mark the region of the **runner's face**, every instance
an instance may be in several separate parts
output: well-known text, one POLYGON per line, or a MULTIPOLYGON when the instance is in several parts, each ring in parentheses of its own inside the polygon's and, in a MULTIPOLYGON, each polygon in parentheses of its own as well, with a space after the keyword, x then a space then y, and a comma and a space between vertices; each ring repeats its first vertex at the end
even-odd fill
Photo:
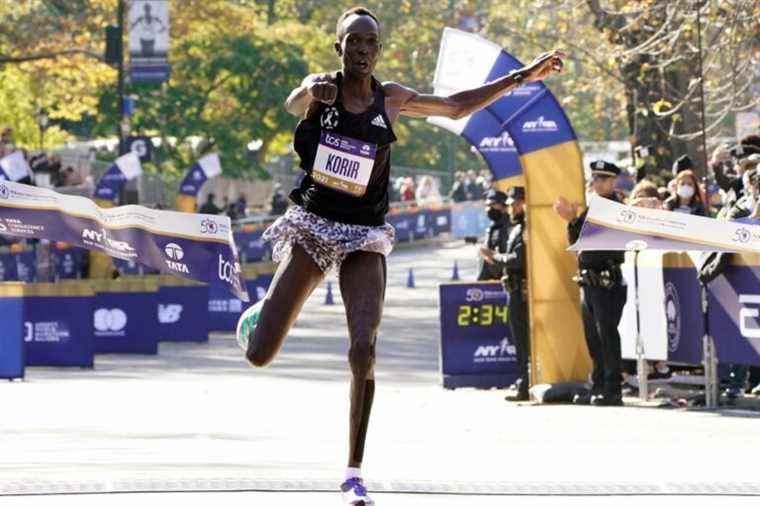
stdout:
POLYGON ((382 45, 379 38, 379 29, 377 24, 371 17, 364 15, 351 15, 343 23, 342 40, 334 45, 341 58, 345 73, 361 77, 371 76, 375 68, 382 45))

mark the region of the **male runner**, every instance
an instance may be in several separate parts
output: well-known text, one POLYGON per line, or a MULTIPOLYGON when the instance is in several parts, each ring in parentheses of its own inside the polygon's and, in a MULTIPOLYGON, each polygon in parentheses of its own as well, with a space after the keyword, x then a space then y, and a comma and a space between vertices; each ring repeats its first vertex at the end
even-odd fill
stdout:
POLYGON ((459 119, 485 107, 522 83, 541 80, 562 67, 562 53, 557 51, 543 54, 526 67, 479 87, 446 96, 423 94, 395 82, 378 83, 373 73, 382 49, 380 24, 376 16, 366 8, 356 7, 346 11, 338 18, 334 48, 341 61, 341 70, 333 73, 309 75, 287 98, 285 108, 302 119, 295 132, 294 144, 306 175, 289 196, 295 204, 265 232, 264 238, 274 243, 273 258, 280 263, 266 297, 243 314, 238 324, 238 337, 250 363, 258 367, 265 366, 273 360, 307 298, 333 267, 338 268, 341 293, 347 316, 350 345, 348 357, 352 373, 350 392, 350 424, 348 468, 341 488, 345 504, 365 506, 373 504, 363 484, 360 472, 369 417, 375 389, 374 372, 376 338, 382 314, 386 279, 386 256, 391 251, 394 231, 385 221, 388 205, 388 183, 390 171, 390 144, 396 140, 392 127, 400 115, 415 117, 440 116, 459 119))

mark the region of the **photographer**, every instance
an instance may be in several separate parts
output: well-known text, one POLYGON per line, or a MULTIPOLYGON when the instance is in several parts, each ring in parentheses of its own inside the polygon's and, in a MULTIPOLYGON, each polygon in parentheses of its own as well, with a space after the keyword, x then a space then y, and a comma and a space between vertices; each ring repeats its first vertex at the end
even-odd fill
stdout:
MULTIPOLYGON (((582 290, 582 314, 587 344, 593 364, 591 396, 579 395, 573 400, 577 404, 591 404, 597 406, 622 406, 622 370, 621 339, 617 329, 628 294, 619 265, 624 261, 624 253, 620 251, 583 251, 578 254, 579 273, 576 279, 582 290)), ((620 202, 614 191, 615 181, 621 170, 615 165, 602 160, 591 163, 592 189, 596 195, 620 202)), ((585 220, 587 211, 578 216, 579 205, 560 197, 555 204, 554 209, 568 224, 568 236, 571 244, 577 240, 585 220)))

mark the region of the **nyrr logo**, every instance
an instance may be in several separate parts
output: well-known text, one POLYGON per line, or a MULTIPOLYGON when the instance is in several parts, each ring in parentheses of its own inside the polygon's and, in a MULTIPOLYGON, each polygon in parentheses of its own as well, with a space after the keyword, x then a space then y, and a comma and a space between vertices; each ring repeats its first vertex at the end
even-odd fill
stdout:
POLYGON ((189 274, 189 270, 186 264, 178 262, 184 258, 184 251, 177 243, 170 243, 165 246, 164 250, 165 254, 169 259, 164 261, 168 268, 173 271, 186 274, 189 274))
POLYGON ((528 121, 524 123, 522 128, 523 132, 554 132, 558 131, 558 126, 556 122, 552 120, 547 120, 541 115, 537 120, 533 121, 528 121))
POLYGON ((181 315, 183 310, 183 306, 179 304, 158 304, 158 317, 159 323, 166 324, 170 324, 177 323, 181 319, 181 315))
POLYGON ((216 234, 219 230, 219 226, 214 220, 210 219, 204 219, 201 223, 201 230, 200 228, 201 233, 210 234, 216 234))
POLYGON ((747 338, 754 339, 760 338, 760 328, 757 319, 760 314, 758 307, 760 304, 760 295, 739 294, 739 302, 741 306, 739 310, 739 322, 741 335, 747 338), (755 307, 746 307, 751 305, 755 307))
POLYGON ((510 345, 508 340, 506 337, 501 340, 499 345, 480 345, 475 351, 473 357, 473 362, 503 361, 507 360, 512 356, 516 356, 516 349, 514 345, 510 345))
POLYGON ((667 327, 668 345, 669 352, 673 353, 678 350, 680 342, 682 325, 681 320, 681 316, 680 303, 677 288, 673 283, 669 282, 665 286, 665 296, 664 298, 667 327))
POLYGON ((515 145, 513 140, 507 132, 503 132, 501 136, 493 137, 484 137, 479 144, 479 150, 487 152, 490 151, 516 151, 515 145))
POLYGON ((95 311, 94 316, 94 320, 95 334, 103 336, 121 336, 125 335, 125 329, 128 321, 126 313, 122 309, 116 308, 111 309, 101 308, 95 311))
POLYGON ((10 192, 6 185, 0 185, 0 198, 5 199, 9 198, 10 194, 10 192))
POLYGON ((132 253, 136 251, 127 242, 115 240, 109 237, 106 229, 102 229, 99 231, 88 229, 83 229, 82 236, 83 241, 97 244, 116 251, 124 253, 132 253))

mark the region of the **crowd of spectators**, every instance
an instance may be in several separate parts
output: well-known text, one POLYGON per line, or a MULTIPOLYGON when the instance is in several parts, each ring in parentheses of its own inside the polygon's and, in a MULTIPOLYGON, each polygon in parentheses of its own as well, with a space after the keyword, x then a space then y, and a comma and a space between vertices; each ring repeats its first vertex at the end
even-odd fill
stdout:
POLYGON ((31 171, 29 176, 18 181, 27 184, 35 184, 40 186, 57 187, 74 186, 83 184, 84 180, 75 168, 71 166, 63 166, 61 156, 55 153, 47 153, 43 151, 31 152, 23 148, 19 149, 14 142, 14 133, 12 128, 6 127, 0 131, 0 159, 17 151, 21 152, 31 171))

